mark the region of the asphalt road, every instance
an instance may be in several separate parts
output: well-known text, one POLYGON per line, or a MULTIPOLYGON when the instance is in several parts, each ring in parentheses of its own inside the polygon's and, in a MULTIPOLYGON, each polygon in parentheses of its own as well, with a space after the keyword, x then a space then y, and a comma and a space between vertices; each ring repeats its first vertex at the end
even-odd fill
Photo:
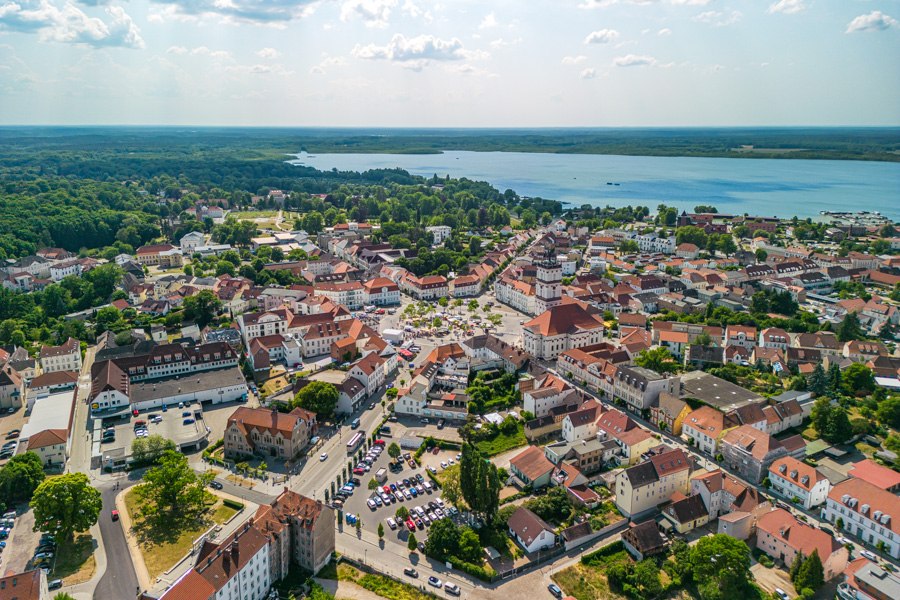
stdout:
MULTIPOLYGON (((99 487, 102 496, 103 504, 99 520, 99 524, 105 553, 107 557, 107 567, 105 573, 98 583, 93 598, 123 600, 136 597, 138 582, 127 544, 121 521, 112 521, 111 512, 115 507, 115 497, 118 492, 114 483, 108 483, 99 487)), ((136 482, 121 480, 122 489, 129 487, 136 482)))

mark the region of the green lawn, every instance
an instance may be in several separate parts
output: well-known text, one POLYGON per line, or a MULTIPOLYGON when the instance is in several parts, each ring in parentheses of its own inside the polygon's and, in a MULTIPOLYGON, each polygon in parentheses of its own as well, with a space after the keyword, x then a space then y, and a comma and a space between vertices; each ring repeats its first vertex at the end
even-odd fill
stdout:
POLYGON ((127 492, 125 498, 126 509, 132 521, 132 530, 137 538, 149 576, 153 579, 173 565, 190 550, 194 541, 215 523, 223 523, 236 514, 237 510, 224 505, 221 500, 210 494, 208 499, 206 511, 201 517, 183 521, 179 519, 159 520, 149 522, 139 516, 139 500, 136 492, 137 486, 127 492))
POLYGON ((476 443, 476 447, 482 452, 489 456, 494 456, 521 446, 525 446, 528 442, 525 436, 523 424, 519 423, 516 433, 511 435, 502 434, 502 433, 491 439, 481 440, 476 443))
POLYGON ((337 566, 337 575, 339 580, 352 582, 377 595, 390 600, 423 600, 433 598, 432 594, 424 594, 414 587, 407 584, 398 582, 385 576, 365 573, 349 565, 342 563, 337 566))
POLYGON ((71 585, 87 581, 93 576, 96 566, 94 555, 95 545, 93 538, 88 534, 81 534, 75 536, 71 542, 63 543, 59 546, 54 567, 50 579, 60 578, 64 580, 65 585, 71 585))

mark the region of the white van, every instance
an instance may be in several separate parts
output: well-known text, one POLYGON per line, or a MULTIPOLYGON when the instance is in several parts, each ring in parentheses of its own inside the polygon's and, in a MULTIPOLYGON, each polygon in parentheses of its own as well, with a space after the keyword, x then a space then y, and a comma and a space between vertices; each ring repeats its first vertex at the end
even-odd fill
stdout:
POLYGON ((387 519, 387 523, 392 531, 397 529, 397 524, 394 518, 390 517, 388 518, 387 519))

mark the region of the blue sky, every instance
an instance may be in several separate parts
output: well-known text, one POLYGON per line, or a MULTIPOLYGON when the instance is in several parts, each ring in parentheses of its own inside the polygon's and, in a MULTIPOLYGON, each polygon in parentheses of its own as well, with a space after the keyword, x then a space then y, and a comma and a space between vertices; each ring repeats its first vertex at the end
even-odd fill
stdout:
POLYGON ((900 125, 900 0, 336 0, 0 0, 0 124, 137 124, 373 126, 647 126, 900 125))

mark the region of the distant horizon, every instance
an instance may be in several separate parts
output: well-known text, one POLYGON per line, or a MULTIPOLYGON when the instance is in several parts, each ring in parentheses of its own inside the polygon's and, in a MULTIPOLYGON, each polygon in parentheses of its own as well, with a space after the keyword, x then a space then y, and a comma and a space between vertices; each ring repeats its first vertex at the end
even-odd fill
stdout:
POLYGON ((486 126, 439 126, 337 125, 236 125, 214 124, 189 124, 91 123, 75 124, 53 123, 0 123, 0 129, 24 129, 33 128, 78 129, 128 128, 143 129, 207 129, 242 130, 327 130, 378 131, 601 131, 634 130, 664 131, 669 130, 813 130, 900 130, 900 125, 750 125, 613 125, 595 126, 589 125, 567 126, 486 126))

